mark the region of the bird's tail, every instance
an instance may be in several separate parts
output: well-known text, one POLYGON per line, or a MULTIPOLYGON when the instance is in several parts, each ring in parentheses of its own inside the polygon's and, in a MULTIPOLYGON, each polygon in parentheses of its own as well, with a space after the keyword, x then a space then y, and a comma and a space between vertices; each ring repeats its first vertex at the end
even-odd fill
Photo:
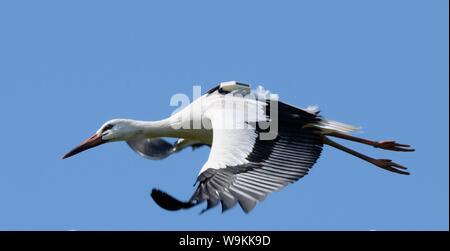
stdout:
POLYGON ((330 120, 325 119, 321 119, 315 126, 321 129, 321 131, 325 134, 332 132, 337 132, 349 134, 355 132, 361 131, 361 127, 343 123, 341 122, 330 120))

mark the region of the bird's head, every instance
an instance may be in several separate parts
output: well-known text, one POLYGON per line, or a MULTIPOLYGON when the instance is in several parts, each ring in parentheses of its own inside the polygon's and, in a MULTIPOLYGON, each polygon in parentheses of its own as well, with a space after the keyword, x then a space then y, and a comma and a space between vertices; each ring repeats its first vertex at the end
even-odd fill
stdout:
POLYGON ((103 124, 97 132, 89 138, 84 141, 76 147, 61 157, 64 159, 72 156, 89 149, 109 142, 121 141, 125 141, 133 138, 137 136, 140 132, 140 131, 134 120, 120 119, 113 119, 103 124))

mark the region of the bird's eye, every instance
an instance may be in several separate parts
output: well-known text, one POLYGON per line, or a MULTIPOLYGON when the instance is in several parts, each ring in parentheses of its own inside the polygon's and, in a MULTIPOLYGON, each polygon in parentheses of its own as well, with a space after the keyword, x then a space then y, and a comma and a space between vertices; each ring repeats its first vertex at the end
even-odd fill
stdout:
POLYGON ((104 132, 113 128, 113 125, 111 124, 106 125, 103 129, 102 132, 104 132))

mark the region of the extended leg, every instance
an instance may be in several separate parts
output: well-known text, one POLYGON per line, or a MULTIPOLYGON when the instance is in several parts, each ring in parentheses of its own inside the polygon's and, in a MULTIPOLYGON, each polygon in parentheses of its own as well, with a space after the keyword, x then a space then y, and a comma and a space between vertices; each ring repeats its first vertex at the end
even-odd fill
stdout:
POLYGON ((323 143, 331 146, 357 157, 377 166, 386 170, 397 173, 407 175, 409 175, 409 172, 403 171, 398 169, 407 169, 407 168, 396 163, 391 160, 387 159, 374 159, 368 156, 362 154, 344 146, 337 143, 324 136, 323 139, 323 143))
POLYGON ((325 135, 327 135, 352 141, 353 141, 369 145, 377 148, 381 148, 387 150, 395 151, 410 152, 415 151, 414 149, 410 148, 410 145, 396 143, 396 142, 391 140, 377 141, 373 141, 353 136, 337 132, 332 132, 325 135))

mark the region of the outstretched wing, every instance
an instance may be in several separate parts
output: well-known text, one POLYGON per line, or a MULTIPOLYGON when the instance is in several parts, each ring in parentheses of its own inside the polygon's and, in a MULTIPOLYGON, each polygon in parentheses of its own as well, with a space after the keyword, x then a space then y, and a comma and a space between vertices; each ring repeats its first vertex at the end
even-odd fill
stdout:
POLYGON ((145 138, 141 139, 136 139, 127 141, 127 144, 138 154, 143 157, 147 159, 156 160, 160 160, 166 158, 173 153, 178 152, 186 148, 190 147, 194 150, 200 147, 209 145, 198 141, 185 139, 179 139, 173 144, 161 138, 145 138))
POLYGON ((127 144, 137 153, 141 156, 148 159, 155 160, 159 160, 163 159, 176 152, 178 152, 186 148, 190 147, 194 149, 207 145, 210 146, 201 142, 185 139, 179 139, 173 144, 161 138, 143 138, 141 139, 136 139, 127 141, 127 144))
POLYGON ((200 141, 194 140, 192 140, 181 138, 175 142, 174 147, 176 152, 180 151, 186 148, 190 147, 194 150, 203 146, 211 146, 208 144, 206 144, 200 141))
POLYGON ((154 160, 158 160, 163 159, 175 152, 174 145, 165 140, 161 138, 144 138, 140 139, 135 139, 127 141, 127 144, 137 153, 141 156, 148 159, 154 160))
MULTIPOLYGON (((277 101, 278 109, 278 134, 276 138, 271 140, 261 140, 260 133, 267 131, 260 128, 260 123, 269 119, 270 114, 264 113, 264 118, 257 116, 254 121, 248 119, 235 122, 249 126, 243 129, 219 129, 221 125, 231 118, 230 110, 215 108, 213 112, 207 113, 213 126, 213 142, 210 154, 198 177, 199 184, 190 200, 186 202, 182 202, 159 190, 153 189, 152 196, 157 204, 168 210, 176 210, 193 206, 206 201, 208 207, 203 211, 215 207, 220 203, 223 211, 233 207, 238 203, 245 212, 249 212, 255 207, 256 203, 265 199, 267 195, 282 188, 288 184, 296 181, 307 174, 319 157, 323 146, 317 127, 306 126, 321 121, 317 114, 305 111, 277 101)), ((270 105, 270 101, 266 103, 255 102, 252 109, 258 110, 270 105)), ((242 111, 247 109, 236 109, 242 111)))

